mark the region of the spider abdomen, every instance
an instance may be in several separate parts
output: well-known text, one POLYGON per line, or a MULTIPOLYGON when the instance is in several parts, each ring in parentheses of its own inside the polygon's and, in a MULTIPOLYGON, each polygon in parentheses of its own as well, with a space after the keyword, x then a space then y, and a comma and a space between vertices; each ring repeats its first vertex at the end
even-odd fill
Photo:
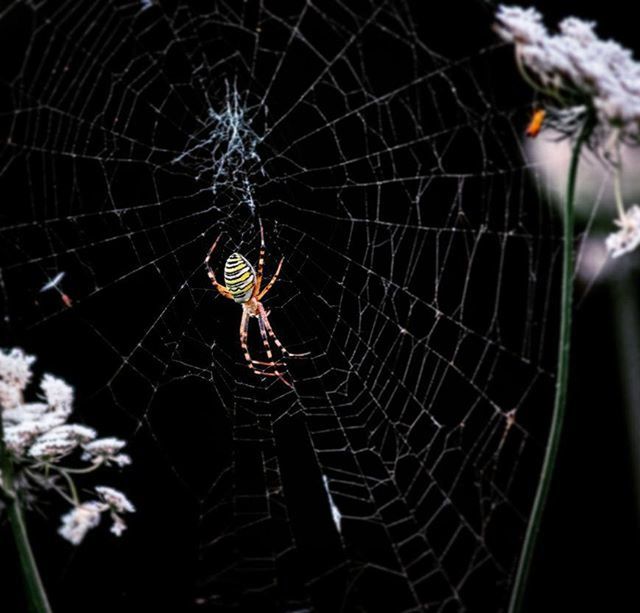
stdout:
POLYGON ((238 253, 234 253, 226 260, 224 272, 225 284, 235 301, 239 303, 243 303, 249 300, 253 293, 256 278, 254 269, 245 257, 238 253))

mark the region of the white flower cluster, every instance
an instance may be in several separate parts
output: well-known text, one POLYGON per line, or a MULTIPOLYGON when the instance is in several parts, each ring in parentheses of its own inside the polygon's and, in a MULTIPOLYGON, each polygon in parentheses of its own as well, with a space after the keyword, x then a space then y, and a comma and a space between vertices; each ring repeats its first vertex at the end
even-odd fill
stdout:
POLYGON ((497 23, 496 30, 503 39, 515 45, 518 61, 537 82, 541 91, 566 101, 566 106, 584 105, 594 109, 600 136, 614 130, 623 141, 640 141, 640 64, 633 59, 631 52, 614 41, 600 39, 594 32, 595 24, 571 16, 560 22, 558 34, 550 34, 542 22, 542 15, 535 9, 510 6, 500 6, 496 15, 497 23))
POLYGON ((89 472, 103 465, 125 466, 131 463, 130 456, 121 452, 126 442, 113 437, 97 438, 96 430, 83 425, 67 423, 72 411, 74 389, 60 379, 45 373, 40 383, 41 397, 39 402, 24 402, 24 393, 32 377, 31 367, 36 358, 25 354, 21 349, 15 348, 6 352, 0 350, 0 402, 4 447, 11 457, 17 476, 13 481, 31 489, 35 486, 56 488, 64 497, 73 501, 74 507, 62 519, 61 535, 74 544, 79 544, 87 531, 98 524, 102 513, 109 511, 113 521, 112 532, 119 536, 126 527, 120 514, 136 510, 122 493, 104 486, 95 488, 100 500, 79 503, 74 492, 72 500, 56 482, 56 476, 64 476, 66 484, 76 471, 89 472), (88 466, 80 469, 63 466, 61 462, 71 457, 77 450, 81 461, 87 462, 88 466))
POLYGON ((110 531, 118 537, 126 529, 126 525, 120 514, 134 512, 135 508, 125 495, 121 492, 112 488, 98 485, 95 489, 101 500, 93 500, 77 505, 62 517, 62 524, 58 531, 61 536, 77 546, 84 538, 87 532, 99 524, 103 512, 109 512, 113 522, 110 531))
POLYGON ((626 253, 633 251, 640 243, 640 206, 636 205, 632 205, 621 217, 614 222, 620 229, 616 232, 609 235, 606 240, 606 248, 614 259, 626 253))
POLYGON ((131 464, 131 458, 126 454, 119 453, 126 443, 119 439, 112 437, 107 437, 94 440, 83 445, 83 450, 82 459, 88 461, 98 464, 104 463, 106 464, 113 463, 121 467, 131 464))
POLYGON ((22 391, 25 389, 31 378, 31 365, 35 359, 33 356, 26 356, 21 350, 16 348, 7 353, 0 352, 0 406, 8 408, 12 408, 16 406, 20 403, 22 391))
POLYGON ((574 135, 590 115, 593 121, 591 144, 604 144, 603 153, 611 161, 615 174, 618 219, 614 222, 620 229, 609 235, 606 241, 607 251, 615 258, 632 251, 640 245, 640 207, 634 205, 626 211, 622 202, 620 181, 621 167, 620 143, 640 145, 640 64, 633 59, 631 52, 614 41, 600 39, 594 32, 595 24, 571 16, 560 22, 558 34, 550 34, 542 22, 542 16, 536 9, 511 6, 500 6, 496 15, 496 30, 503 40, 514 44, 518 63, 524 77, 538 91, 554 102, 544 110, 550 115, 550 124, 564 134, 574 135))

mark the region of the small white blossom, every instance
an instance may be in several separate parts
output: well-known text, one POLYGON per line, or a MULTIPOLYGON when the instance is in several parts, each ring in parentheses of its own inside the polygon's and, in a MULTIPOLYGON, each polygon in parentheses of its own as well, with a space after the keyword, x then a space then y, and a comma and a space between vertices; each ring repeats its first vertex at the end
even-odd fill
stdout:
POLYGON ((30 380, 32 375, 31 366, 35 360, 35 356, 26 355, 20 348, 15 348, 6 353, 0 350, 0 379, 9 385, 21 391, 25 389, 30 380))
POLYGON ((78 424, 66 424, 56 427, 48 432, 47 435, 70 439, 81 444, 86 444, 95 439, 97 435, 96 431, 92 428, 78 424))
POLYGON ((133 462, 128 454, 118 454, 110 458, 110 462, 111 461, 120 467, 124 467, 129 465, 133 462))
MULTIPOLYGON (((103 461, 114 461, 119 451, 125 446, 126 442, 114 437, 105 437, 93 441, 83 446, 84 452, 82 456, 82 460, 103 461)), ((126 461, 121 465, 126 465, 126 461)), ((124 457, 128 459, 129 456, 124 457)))
POLYGON ((53 409, 68 415, 71 411, 73 400, 73 388, 64 381, 49 374, 44 374, 40 387, 44 393, 47 402, 53 409))
POLYGON ((616 232, 609 235, 606 240, 606 248, 614 259, 634 250, 640 243, 640 206, 636 205, 632 205, 621 217, 614 222, 620 229, 616 232))
POLYGON ((135 508, 133 505, 123 493, 113 488, 105 486, 96 486, 95 489, 105 503, 108 504, 111 509, 118 513, 129 512, 135 512, 135 508))
POLYGON ((14 455, 21 455, 35 437, 28 438, 25 432, 15 429, 9 429, 5 428, 4 437, 5 448, 14 455))
POLYGON ((105 486, 98 486, 94 488, 105 504, 111 512, 112 524, 110 531, 119 537, 126 528, 126 524, 120 515, 122 513, 130 513, 135 512, 135 507, 122 492, 113 488, 105 486))
POLYGON ((89 530, 95 527, 99 524, 102 511, 104 511, 104 505, 96 501, 89 501, 75 507, 62 517, 62 524, 58 531, 61 536, 75 545, 79 545, 89 530))
POLYGON ((501 37, 506 41, 521 44, 534 44, 538 43, 546 37, 547 33, 546 29, 542 23, 542 16, 535 8, 523 8, 515 6, 500 6, 496 16, 498 23, 496 30, 501 37))
POLYGON ((39 437, 28 451, 29 455, 37 459, 45 459, 58 458, 69 454, 80 444, 90 442, 96 435, 95 430, 87 427, 75 424, 65 424, 54 428, 39 437))
POLYGON ((7 408, 3 411, 2 416, 4 422, 16 424, 28 421, 38 420, 46 413, 49 407, 44 403, 26 403, 24 404, 18 404, 11 408, 7 408))
POLYGON ((53 415, 48 415, 42 419, 26 420, 14 426, 4 426, 4 438, 7 448, 15 455, 22 455, 29 446, 42 434, 56 426, 60 423, 53 415))
POLYGON ((22 395, 21 390, 3 380, 0 380, 0 409, 4 409, 6 410, 15 408, 21 401, 22 395))
POLYGON ((124 531, 127 527, 126 524, 122 518, 116 514, 112 514, 112 520, 113 522, 110 531, 116 536, 121 536, 124 531))
POLYGON ((597 41, 597 37, 594 32, 595 22, 588 22, 572 17, 568 17, 559 24, 559 30, 566 36, 574 40, 581 45, 585 47, 597 41))
POLYGON ((77 442, 63 438, 53 437, 48 437, 46 435, 36 441, 29 449, 28 454, 32 457, 38 460, 47 460, 58 459, 71 453, 77 446, 77 442))

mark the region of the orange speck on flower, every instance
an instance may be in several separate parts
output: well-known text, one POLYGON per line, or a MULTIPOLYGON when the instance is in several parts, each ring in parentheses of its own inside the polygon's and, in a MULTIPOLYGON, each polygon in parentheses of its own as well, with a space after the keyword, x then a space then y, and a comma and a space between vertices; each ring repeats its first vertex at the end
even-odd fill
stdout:
POLYGON ((535 138, 539 133, 541 129, 546 115, 546 110, 542 109, 535 110, 529 123, 526 130, 526 134, 528 137, 535 138))

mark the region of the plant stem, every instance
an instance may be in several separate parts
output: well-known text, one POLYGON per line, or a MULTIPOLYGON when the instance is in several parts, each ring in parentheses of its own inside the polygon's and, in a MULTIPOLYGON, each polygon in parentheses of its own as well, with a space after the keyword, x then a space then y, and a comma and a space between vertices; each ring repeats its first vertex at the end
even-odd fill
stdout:
POLYGON ((76 488, 74 482, 66 471, 62 469, 58 469, 54 466, 51 468, 56 468, 58 473, 62 475, 67 482, 73 503, 74 507, 79 505, 79 500, 76 488))
POLYGON ((615 144, 616 152, 616 160, 614 166, 614 196, 620 222, 623 222, 625 218, 625 213, 622 195, 622 186, 621 188, 622 161, 620 149, 620 142, 618 137, 615 144))
POLYGON ((568 176, 563 225, 563 265, 561 283, 560 328, 557 363, 557 375, 553 411, 549 435, 542 465, 538 484, 517 569, 508 609, 509 613, 521 612, 528 577, 535 547, 556 461, 564 418, 567 397, 572 315, 574 264, 574 209, 575 191, 579 162, 582 149, 592 130, 593 121, 590 115, 583 125, 573 147, 568 176))
POLYGON ((8 511, 8 515, 17 549, 23 576, 26 588, 28 605, 30 613, 51 613, 51 608, 37 568, 36 562, 29 541, 19 496, 14 487, 14 475, 12 462, 4 443, 4 435, 1 416, 0 419, 0 468, 2 472, 2 486, 0 490, 4 497, 8 511))

